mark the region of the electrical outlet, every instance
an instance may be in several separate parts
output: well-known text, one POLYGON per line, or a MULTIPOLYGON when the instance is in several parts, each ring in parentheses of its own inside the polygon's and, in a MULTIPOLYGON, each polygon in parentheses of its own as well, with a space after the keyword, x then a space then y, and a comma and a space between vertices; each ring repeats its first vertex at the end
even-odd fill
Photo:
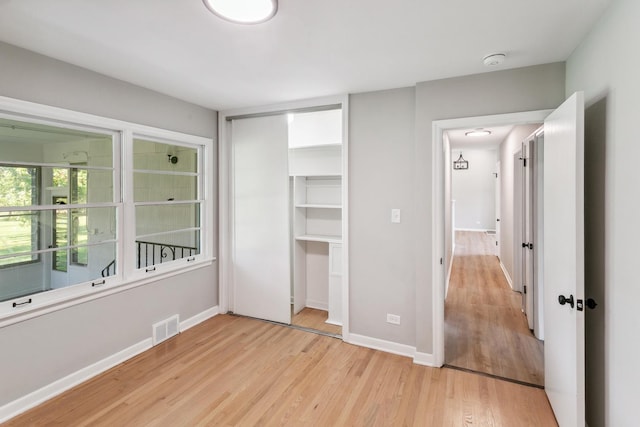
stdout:
POLYGON ((400 325, 400 316, 398 315, 391 314, 387 314, 387 323, 398 325, 400 325))

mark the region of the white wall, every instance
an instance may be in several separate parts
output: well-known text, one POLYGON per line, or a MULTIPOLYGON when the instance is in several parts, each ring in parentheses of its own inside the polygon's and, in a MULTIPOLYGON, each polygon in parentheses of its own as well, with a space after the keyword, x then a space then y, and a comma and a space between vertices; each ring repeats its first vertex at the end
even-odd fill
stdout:
POLYGON ((540 125, 520 125, 514 127, 501 144, 499 151, 501 182, 501 198, 500 202, 501 216, 500 243, 501 250, 500 259, 511 281, 515 280, 514 251, 515 246, 514 235, 514 168, 517 166, 514 163, 514 154, 521 150, 521 145, 523 140, 537 129, 540 125))
POLYGON ((451 161, 447 165, 447 169, 451 169, 453 161, 457 160, 462 152, 464 159, 469 162, 469 169, 463 170, 452 170, 452 197, 456 204, 455 219, 455 228, 466 230, 495 230, 495 167, 497 159, 497 150, 479 149, 460 149, 452 148, 451 153, 451 161))
POLYGON ((580 90, 585 92, 586 109, 585 134, 585 297, 594 297, 600 305, 596 309, 585 311, 586 329, 586 351, 587 421, 590 427, 609 426, 632 426, 637 424, 637 407, 639 399, 640 369, 638 365, 640 318, 638 307, 640 296, 637 253, 640 235, 638 187, 640 183, 636 163, 640 155, 638 140, 638 113, 640 109, 640 58, 635 47, 640 39, 640 3, 636 0, 615 0, 594 28, 567 61, 566 95, 580 90))
MULTIPOLYGON (((182 321, 218 304, 217 267, 215 263, 208 267, 61 310, 6 327, 0 328, 0 379, 0 407, 14 400, 142 341, 151 336, 151 324, 178 313, 182 321)), ((216 136, 216 112, 27 51, 0 42, 0 95, 41 103, 207 137, 216 136)), ((217 247, 217 230, 214 229, 214 247, 217 247)))
POLYGON ((329 272, 329 244, 322 242, 306 242, 306 298, 307 306, 328 311, 328 294, 329 272))

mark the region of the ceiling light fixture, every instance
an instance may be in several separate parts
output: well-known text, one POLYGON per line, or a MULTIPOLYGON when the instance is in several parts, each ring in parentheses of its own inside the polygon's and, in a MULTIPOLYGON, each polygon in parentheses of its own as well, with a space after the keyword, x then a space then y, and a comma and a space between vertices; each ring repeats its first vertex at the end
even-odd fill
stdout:
POLYGON ((507 56, 503 53, 493 53, 495 54, 491 54, 484 56, 483 61, 484 65, 488 67, 495 66, 499 65, 503 63, 506 57, 507 56))
POLYGON ((270 19, 276 14, 278 6, 277 0, 203 0, 206 7, 213 13, 221 18, 231 22, 243 24, 255 24, 264 22, 270 19))
POLYGON ((465 133, 465 136, 479 137, 480 136, 487 136, 491 134, 491 131, 479 128, 465 133))

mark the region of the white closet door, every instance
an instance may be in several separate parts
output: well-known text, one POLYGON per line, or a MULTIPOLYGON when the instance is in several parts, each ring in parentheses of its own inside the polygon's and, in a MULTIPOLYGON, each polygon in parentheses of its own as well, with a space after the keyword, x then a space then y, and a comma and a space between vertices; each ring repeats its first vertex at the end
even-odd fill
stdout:
POLYGON ((286 115, 232 120, 233 156, 233 247, 234 313, 289 324, 291 320, 290 305, 290 280, 289 193, 287 127, 286 115))

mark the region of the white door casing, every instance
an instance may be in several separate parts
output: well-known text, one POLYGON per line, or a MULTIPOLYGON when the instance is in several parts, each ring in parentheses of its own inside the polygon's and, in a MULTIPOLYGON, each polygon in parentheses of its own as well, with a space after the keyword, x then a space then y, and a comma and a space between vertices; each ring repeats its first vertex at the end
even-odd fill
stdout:
POLYGON ((560 426, 564 427, 585 426, 584 355, 584 312, 579 310, 584 297, 584 107, 583 92, 578 92, 573 95, 546 119, 544 125, 545 144, 544 163, 544 258, 545 390, 560 426), (573 297, 574 307, 567 303, 560 305, 559 295, 568 298, 573 297))
POLYGON ((286 115, 269 116, 232 120, 233 223, 232 246, 234 289, 235 293, 233 311, 238 314, 289 324, 291 320, 290 303, 291 282, 290 271, 290 230, 287 122, 286 115))

